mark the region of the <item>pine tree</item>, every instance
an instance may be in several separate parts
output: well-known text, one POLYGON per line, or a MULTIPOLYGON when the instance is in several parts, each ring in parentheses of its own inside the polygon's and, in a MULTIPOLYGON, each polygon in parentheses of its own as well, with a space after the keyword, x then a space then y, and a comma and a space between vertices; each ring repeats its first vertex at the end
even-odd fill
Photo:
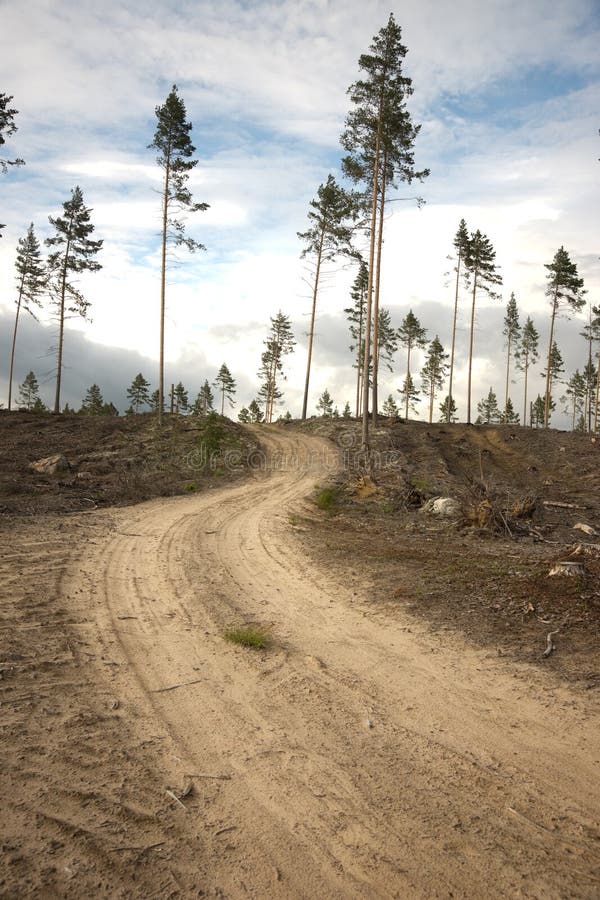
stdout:
MULTIPOLYGON (((559 377, 564 371, 564 365, 562 355, 555 341, 554 340, 549 355, 549 368, 540 373, 546 382, 546 389, 549 393, 544 396, 545 409, 550 409, 550 403, 555 382, 560 381, 559 377)), ((544 427, 548 427, 549 418, 543 421, 544 427)))
POLYGON ((45 408, 41 401, 39 395, 39 384, 33 371, 30 371, 26 376, 23 382, 19 387, 19 399, 20 405, 24 406, 29 411, 38 411, 40 403, 43 410, 45 408), (36 404, 38 404, 38 408, 36 410, 36 404))
MULTIPOLYGON (((464 262, 469 240, 469 236, 465 220, 461 219, 458 229, 453 242, 456 253, 455 262, 456 260, 455 270, 456 274, 454 312, 453 316, 452 335, 450 359, 449 377, 448 396, 450 400, 446 407, 447 421, 451 421, 453 397, 453 382, 455 355, 456 332, 458 313, 459 290, 461 274, 466 282, 468 274, 464 267, 464 262)), ((454 412, 456 412, 456 404, 454 404, 454 412)))
POLYGON ((539 335, 530 316, 528 316, 525 324, 523 327, 519 343, 515 354, 516 364, 519 369, 524 372, 524 377, 523 425, 527 426, 527 399, 528 375, 531 364, 535 364, 539 357, 538 351, 539 335))
POLYGON ((519 414, 515 412, 514 407, 512 401, 509 396, 506 401, 504 411, 502 415, 503 421, 507 424, 519 424, 520 419, 519 414))
POLYGON ((137 414, 141 406, 151 404, 151 399, 149 390, 150 384, 140 372, 135 377, 131 385, 127 390, 126 394, 131 403, 132 412, 137 414))
MULTIPOLYGON (((539 393, 532 405, 530 416, 531 420, 531 426, 537 428, 544 426, 545 412, 545 402, 539 393)), ((553 410, 555 405, 551 398, 550 403, 550 409, 553 410)))
POLYGON ((225 363, 224 362, 220 368, 213 385, 221 391, 221 415, 224 416, 225 399, 227 398, 230 406, 234 407, 234 399, 237 385, 225 363))
POLYGON ((119 412, 115 406, 112 402, 108 402, 103 404, 102 414, 105 415, 118 416, 119 412))
POLYGON ((378 351, 378 356, 381 365, 384 362, 389 372, 393 372, 393 357, 398 348, 398 332, 393 327, 391 321, 391 315, 388 309, 382 307, 379 311, 379 322, 377 331, 378 351))
MULTIPOLYGON (((0 148, 6 143, 6 138, 10 137, 19 129, 15 123, 14 118, 19 111, 8 106, 14 97, 0 92, 0 148)), ((10 160, 0 157, 0 173, 5 174, 10 166, 20 166, 24 165, 24 161, 19 158, 10 160)), ((5 226, 0 223, 0 233, 5 226)))
POLYGON ((99 415, 103 413, 104 405, 104 400, 100 389, 97 384, 92 384, 87 390, 80 411, 81 414, 90 415, 99 415))
POLYGON ((244 406, 240 410, 238 414, 238 421, 242 423, 246 424, 250 422, 250 414, 248 408, 244 406))
POLYGON ((264 421, 264 415, 258 402, 255 398, 249 405, 248 409, 250 417, 250 421, 253 423, 260 423, 264 421))
MULTIPOLYGON (((515 353, 521 333, 517 303, 514 293, 512 292, 506 308, 503 333, 506 339, 507 347, 506 377, 505 394, 505 413, 507 415, 509 399, 510 367, 511 355, 515 353)), ((503 421, 507 422, 509 421, 506 417, 503 421)))
POLYGON ((501 284, 502 280, 495 262, 495 252, 487 236, 476 230, 470 237, 465 248, 465 268, 472 280, 472 303, 470 329, 468 372, 467 411, 467 424, 471 423, 471 413, 473 342, 474 337, 476 298, 478 289, 487 292, 490 297, 498 298, 497 294, 492 290, 492 286, 501 284))
POLYGON ((283 396, 277 379, 285 377, 283 373, 283 358, 294 350, 295 343, 289 319, 280 310, 275 317, 271 317, 271 327, 265 344, 266 348, 261 357, 261 367, 258 374, 262 381, 259 396, 265 404, 265 422, 272 423, 275 403, 283 396))
POLYGON ((590 300, 588 311, 588 322, 581 333, 588 343, 588 361, 584 373, 590 388, 586 401, 586 412, 587 428, 589 432, 597 430, 598 406, 600 387, 600 349, 596 352, 597 362, 597 367, 592 386, 591 370, 593 366, 593 344, 600 342, 600 306, 593 306, 590 300))
POLYGON ((437 391, 443 386, 444 380, 448 372, 448 355, 445 351, 437 335, 436 335, 429 346, 424 366, 421 371, 421 377, 423 392, 429 395, 429 423, 431 424, 433 420, 433 412, 435 399, 437 391))
POLYGON ((585 426, 584 431, 591 431, 593 413, 594 401, 597 391, 598 374, 593 361, 588 359, 583 369, 582 376, 584 380, 585 387, 584 408, 583 413, 585 426))
POLYGON ((320 415, 324 417, 332 417, 333 413, 333 401, 327 389, 325 389, 319 398, 317 405, 317 410, 320 415))
POLYGON ((544 266, 548 270, 546 294, 550 299, 551 307, 551 319, 546 372, 545 403, 545 410, 544 427, 548 426, 550 406, 552 369, 550 359, 554 343, 555 320, 565 306, 574 311, 581 309, 584 303, 583 279, 579 277, 576 264, 572 263, 566 250, 561 246, 554 256, 552 263, 544 266))
POLYGON ((150 396, 150 401, 151 411, 157 415, 159 411, 159 392, 157 388, 150 396))
POLYGON ((11 350, 8 392, 8 410, 11 411, 13 373, 16 342, 20 312, 22 308, 36 319, 32 306, 41 307, 40 297, 46 287, 47 279, 45 266, 42 260, 40 246, 34 231, 33 223, 31 223, 24 238, 19 238, 15 265, 17 272, 17 288, 16 311, 11 350))
POLYGON ((500 421, 502 417, 498 407, 497 397, 491 386, 490 388, 487 397, 478 402, 477 407, 479 418, 478 424, 487 424, 496 423, 500 421))
POLYGON ((345 418, 351 418, 352 416, 350 405, 348 401, 347 401, 345 405, 342 413, 342 417, 345 418))
POLYGON ((175 414, 179 414, 180 412, 184 412, 188 409, 189 405, 188 393, 181 381, 174 387, 174 392, 175 414))
POLYGON ((409 411, 417 412, 416 404, 421 402, 420 392, 417 387, 411 374, 407 374, 404 379, 402 387, 398 389, 404 409, 404 416, 407 420, 409 411))
POLYGON ((311 201, 308 215, 309 229, 297 235, 305 244, 301 254, 302 259, 310 258, 314 263, 314 274, 312 278, 312 302, 310 328, 308 338, 308 355, 302 413, 302 419, 305 420, 307 415, 308 395, 313 349, 315 322, 318 292, 320 287, 323 266, 340 255, 355 256, 351 243, 355 222, 358 216, 358 206, 355 194, 346 191, 337 184, 334 177, 330 174, 325 184, 320 185, 317 192, 317 199, 311 201))
POLYGON ((159 392, 158 415, 160 424, 164 405, 164 340, 167 246, 184 247, 190 252, 206 248, 200 243, 185 236, 185 224, 182 214, 186 212, 204 211, 209 208, 207 203, 194 203, 187 184, 191 170, 197 165, 198 160, 191 159, 196 150, 190 138, 192 124, 187 122, 185 104, 178 94, 176 84, 172 89, 163 105, 155 108, 157 126, 153 141, 147 148, 158 150, 157 164, 164 170, 164 183, 162 193, 161 283, 160 317, 159 376, 159 392))
POLYGON ((458 422, 457 411, 457 407, 455 401, 448 394, 439 408, 441 413, 440 422, 453 423, 458 422))
MULTIPOLYGON (((411 182, 415 178, 423 179, 429 172, 416 172, 414 166, 413 145, 421 126, 413 126, 405 101, 412 93, 412 81, 402 74, 403 61, 407 51, 401 43, 401 30, 391 14, 387 24, 373 39, 369 53, 360 56, 358 65, 365 75, 350 87, 348 92, 354 108, 348 114, 341 142, 348 155, 341 161, 344 174, 356 183, 364 183, 366 205, 369 210, 369 246, 367 304, 365 323, 364 371, 368 371, 373 353, 373 414, 375 419, 377 403, 379 298, 384 214, 387 190, 399 181, 411 182), (371 336, 371 323, 375 322, 375 335, 371 336)), ((362 444, 368 449, 369 407, 369 379, 363 379, 362 416, 362 444)))
POLYGON ((368 284, 368 269, 365 261, 361 260, 358 274, 354 280, 350 294, 351 298, 354 302, 353 306, 345 309, 349 324, 351 337, 353 342, 350 346, 350 351, 356 354, 356 362, 354 366, 357 370, 356 405, 356 416, 360 416, 360 401, 362 394, 362 387, 364 348, 364 338, 366 307, 366 295, 368 284))
POLYGON ((203 416, 203 417, 207 416, 208 412, 214 408, 214 396, 207 379, 205 380, 201 388, 193 405, 192 410, 193 414, 203 416))
POLYGON ((398 407, 392 394, 389 394, 387 398, 384 402, 382 410, 384 415, 390 418, 394 419, 398 418, 399 412, 398 407))
POLYGON ((71 199, 63 203, 64 216, 55 218, 49 217, 49 221, 55 230, 55 235, 45 241, 47 246, 57 248, 48 256, 48 269, 50 280, 51 301, 57 312, 58 329, 57 368, 54 413, 60 413, 60 399, 63 359, 64 323, 68 314, 76 315, 86 318, 90 304, 72 282, 72 276, 87 272, 97 272, 103 267, 93 259, 102 248, 103 240, 92 240, 90 236, 94 230, 90 217, 91 210, 84 205, 81 189, 77 186, 73 189, 71 199))
POLYGON ((398 330, 398 338, 401 345, 406 348, 407 354, 407 365, 403 388, 400 392, 404 397, 405 408, 404 415, 408 420, 410 398, 410 390, 414 387, 412 381, 410 368, 411 356, 412 351, 417 348, 424 349, 427 345, 426 329, 422 327, 420 322, 411 309, 405 317, 398 330))
POLYGON ((576 424, 583 415, 585 410, 586 388, 586 382, 578 368, 570 378, 567 383, 565 394, 560 398, 564 412, 571 415, 571 426, 572 430, 576 430, 576 424))

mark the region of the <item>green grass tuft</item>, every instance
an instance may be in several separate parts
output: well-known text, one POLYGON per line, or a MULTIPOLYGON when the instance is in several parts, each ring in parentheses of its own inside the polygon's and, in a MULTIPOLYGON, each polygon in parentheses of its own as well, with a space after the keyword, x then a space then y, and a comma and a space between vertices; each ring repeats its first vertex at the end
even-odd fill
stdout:
POLYGON ((266 629, 256 626, 241 626, 239 627, 227 630, 224 634, 224 638, 229 641, 236 644, 254 649, 265 649, 271 644, 271 638, 266 629))
POLYGON ((337 499, 339 491, 335 488, 322 488, 317 495, 315 501, 318 508, 322 510, 330 510, 335 503, 337 499))

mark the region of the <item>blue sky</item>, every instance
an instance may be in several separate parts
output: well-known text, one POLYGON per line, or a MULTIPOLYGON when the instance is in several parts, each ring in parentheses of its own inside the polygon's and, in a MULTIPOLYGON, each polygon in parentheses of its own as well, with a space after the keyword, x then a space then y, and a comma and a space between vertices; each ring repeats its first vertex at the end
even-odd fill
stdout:
MULTIPOLYGON (((124 403, 114 376, 117 350, 128 382, 140 369, 154 382, 158 349, 158 249, 160 172, 149 149, 155 126, 154 110, 176 81, 186 103, 199 162, 191 182, 195 198, 212 206, 189 221, 188 233, 205 244, 208 252, 186 258, 169 275, 167 330, 167 380, 183 380, 193 394, 226 361, 240 382, 240 402, 251 400, 269 318, 281 307, 293 319, 298 345, 288 367, 284 407, 298 414, 306 355, 308 292, 296 232, 304 230, 309 202, 341 158, 339 137, 348 108, 347 88, 358 75, 357 59, 393 10, 408 48, 405 70, 414 80, 409 108, 422 129, 414 151, 417 167, 431 167, 431 176, 418 190, 428 202, 421 211, 408 202, 392 204, 387 224, 381 299, 397 326, 410 307, 448 346, 453 296, 446 284, 447 258, 460 217, 489 235, 504 276, 504 303, 513 290, 523 314, 533 315, 544 344, 548 322, 544 265, 563 244, 577 263, 594 303, 599 303, 600 115, 600 8, 595 0, 556 4, 541 0, 459 0, 450 6, 437 0, 410 0, 398 8, 381 3, 302 0, 295 2, 106 2, 101 9, 88 0, 36 0, 4 9, 0 42, 1 90, 14 96, 19 130, 5 149, 26 159, 27 166, 0 178, 0 220, 7 223, 0 245, 0 340, 4 359, 10 338, 15 244, 32 220, 41 238, 49 234, 48 215, 57 215, 75 183, 80 185, 103 243, 102 271, 80 284, 91 301, 92 323, 72 322, 66 344, 65 400, 77 404, 92 377, 119 406, 124 403), (75 342, 93 342, 94 374, 79 371, 75 342), (131 356, 131 375, 126 374, 127 351, 131 356)), ((326 386, 340 406, 353 397, 353 374, 344 314, 352 271, 333 272, 320 301, 311 403, 326 386)), ((482 397, 491 385, 503 393, 502 306, 482 299, 475 345, 475 397, 482 397)), ((51 384, 51 361, 44 354, 53 341, 47 314, 40 324, 24 331, 17 363, 18 381, 32 368, 51 384)), ((559 323, 558 340, 570 371, 584 363, 579 321, 559 323)), ((461 299, 456 393, 464 415, 468 297, 461 299)), ((395 392, 402 382, 404 357, 398 352, 396 375, 384 378, 383 393, 395 392)), ((0 372, 0 402, 6 397, 6 372, 0 372)), ((520 381, 511 390, 518 407, 520 381)))

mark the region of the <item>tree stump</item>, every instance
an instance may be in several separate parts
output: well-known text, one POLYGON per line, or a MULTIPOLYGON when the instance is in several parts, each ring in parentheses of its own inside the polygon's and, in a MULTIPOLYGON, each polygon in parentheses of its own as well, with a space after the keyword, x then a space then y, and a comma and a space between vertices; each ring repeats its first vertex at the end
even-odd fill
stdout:
POLYGON ((577 561, 558 561, 551 569, 548 574, 548 576, 564 575, 569 576, 580 576, 585 575, 585 569, 582 563, 577 561))

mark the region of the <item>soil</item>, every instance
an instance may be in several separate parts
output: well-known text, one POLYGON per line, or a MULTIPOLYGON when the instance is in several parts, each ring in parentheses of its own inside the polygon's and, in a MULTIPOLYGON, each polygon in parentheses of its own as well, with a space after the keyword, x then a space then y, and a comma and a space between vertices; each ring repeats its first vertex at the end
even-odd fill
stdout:
MULTIPOLYGON (((564 434, 392 424, 376 429, 370 472, 360 466, 357 424, 313 422, 302 431, 293 426, 240 429, 220 439, 235 442, 236 455, 221 454, 196 469, 191 492, 182 466, 135 468, 135 491, 154 491, 154 499, 125 507, 114 478, 133 441, 152 459, 153 441, 142 433, 152 422, 85 425, 2 416, 3 447, 0 692, 3 758, 0 774, 3 866, 0 875, 0 897, 251 898, 596 898, 600 882, 600 804, 597 788, 600 704, 597 688, 598 572, 594 537, 571 529, 578 521, 600 529, 597 448, 589 437, 564 434), (267 628, 272 640, 267 650, 255 651, 224 640, 227 628, 249 625, 267 628), (73 478, 35 476, 26 464, 56 451, 66 454, 73 478), (84 430, 98 427, 95 443, 115 468, 95 473, 84 495, 76 479, 95 451, 84 430), (461 502, 461 515, 442 523, 416 508, 435 495, 452 496, 461 502), (585 576, 546 576, 550 562, 568 557, 583 561, 585 576), (543 658, 547 633, 556 627, 555 652, 543 658), (122 451, 113 429, 126 429, 122 451), (583 507, 544 506, 544 500, 583 507)), ((198 446, 196 423, 171 423, 181 460, 180 440, 198 446)))

